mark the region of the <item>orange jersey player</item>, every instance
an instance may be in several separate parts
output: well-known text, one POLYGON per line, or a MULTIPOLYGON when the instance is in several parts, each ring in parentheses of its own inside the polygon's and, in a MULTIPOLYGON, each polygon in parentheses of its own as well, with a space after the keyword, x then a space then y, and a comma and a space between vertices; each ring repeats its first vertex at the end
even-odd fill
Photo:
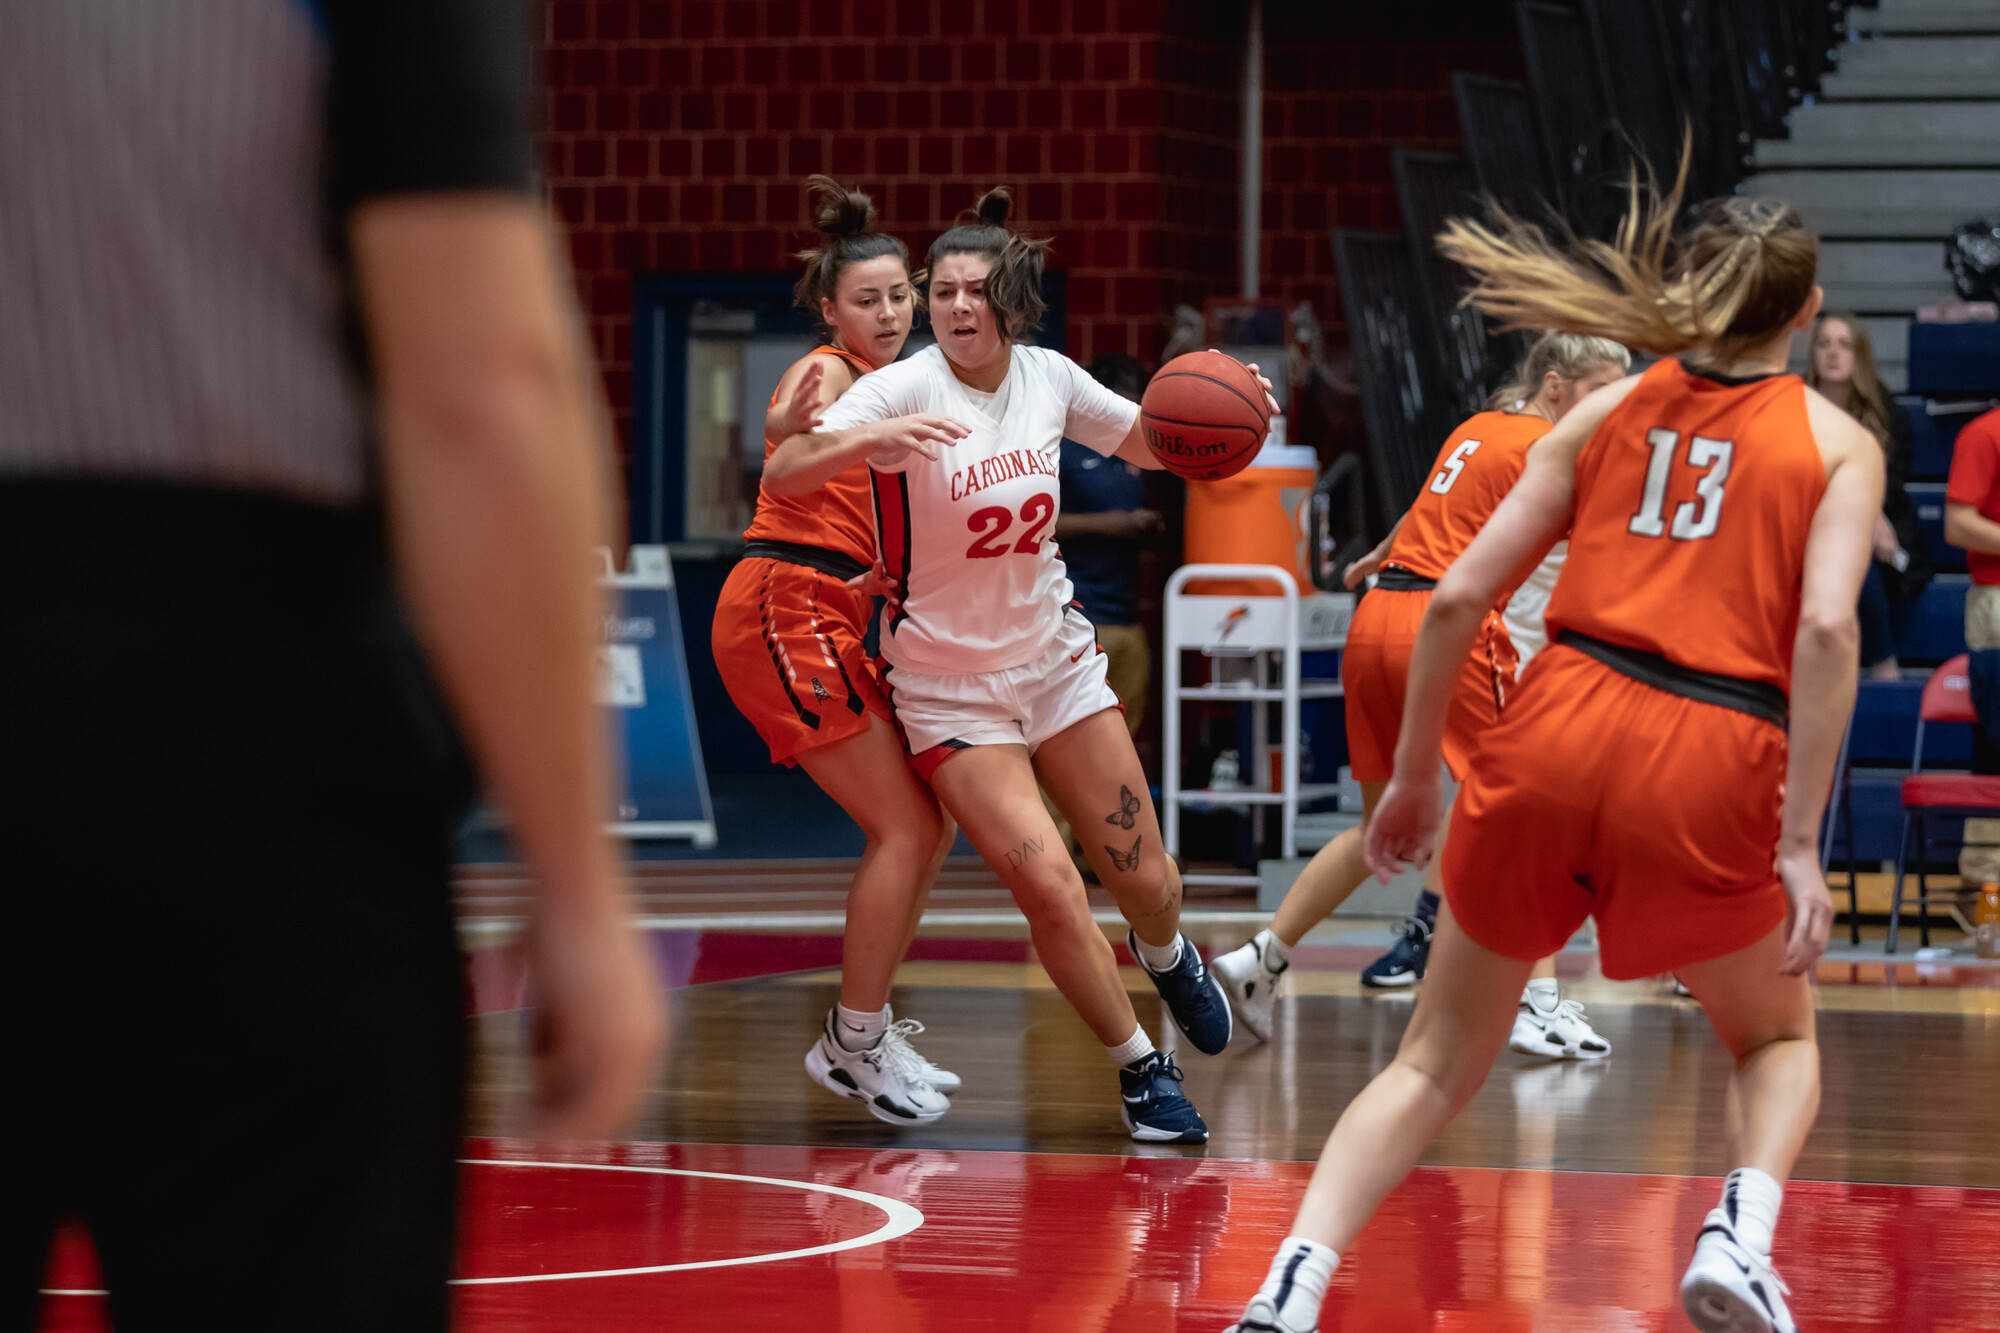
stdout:
MULTIPOLYGON (((1343 658, 1350 765, 1357 781, 1379 785, 1389 780, 1410 655, 1432 589, 1522 474, 1529 447, 1551 429, 1555 420, 1541 411, 1486 411, 1475 415, 1453 432, 1440 451, 1428 481, 1394 531, 1380 565, 1376 587, 1357 607, 1343 658)), ((1513 674, 1513 651, 1495 608, 1467 661, 1461 688, 1455 691, 1444 757, 1455 779, 1463 778, 1480 733, 1497 718, 1513 674)), ((1572 382, 1579 387, 1565 401, 1573 401, 1624 369, 1625 359, 1605 354, 1589 366, 1600 374, 1572 382)))
MULTIPOLYGON (((798 420, 809 422, 859 378, 896 360, 910 329, 915 298, 903 242, 875 231, 869 198, 815 176, 816 224, 827 239, 807 259, 798 301, 819 316, 829 341, 790 367, 775 391, 767 431, 766 474, 742 559, 725 582, 713 622, 712 645, 717 668, 732 699, 767 742, 774 762, 802 765, 862 828, 869 845, 849 891, 840 999, 805 1062, 809 1074, 832 1092, 865 1101, 875 1117, 894 1124, 925 1124, 943 1115, 959 1079, 917 1055, 906 1040, 920 1025, 894 1021, 888 1003, 891 978, 909 944, 930 883, 955 831, 908 761, 863 643, 872 607, 870 596, 848 584, 866 574, 876 554, 868 468, 861 463, 819 478, 809 494, 788 493, 771 485, 770 454, 798 420)), ((935 422, 908 420, 883 424, 889 442, 949 435, 935 422)))
POLYGON ((1548 608, 1553 644, 1533 660, 1500 722, 1484 735, 1440 859, 1449 910, 1441 914, 1431 974, 1394 1061, 1343 1112, 1271 1272, 1238 1327, 1288 1333, 1311 1330, 1341 1252, 1484 1079, 1509 1030, 1504 1005, 1541 955, 1594 916, 1604 974, 1619 979, 1672 970, 1689 986, 1735 1061, 1718 1148, 1734 1169, 1699 1232, 1680 1288, 1684 1311, 1702 1333, 1797 1333, 1770 1256, 1785 1181, 1817 1114, 1820 1074, 1809 973, 1826 945, 1833 911, 1818 859, 1819 824, 1855 688, 1859 635, 1855 609, 1883 493, 1883 454, 1869 432, 1785 370, 1792 337, 1817 314, 1816 242, 1792 208, 1774 199, 1712 199, 1685 236, 1673 236, 1680 188, 1663 201, 1633 183, 1634 214, 1582 264, 1526 224, 1448 224, 1441 247, 1478 279, 1472 301, 1507 323, 1551 325, 1681 357, 1594 393, 1534 448, 1524 476, 1437 587, 1415 649, 1393 777, 1367 830, 1367 861, 1381 874, 1430 859, 1443 795, 1437 769, 1461 662, 1506 583, 1568 531, 1571 549, 1548 608))
MULTIPOLYGON (((1350 766, 1362 789, 1364 811, 1371 811, 1390 775, 1412 652, 1433 587, 1475 536, 1523 472, 1530 447, 1588 393, 1622 376, 1630 360, 1622 346, 1602 339, 1550 333, 1535 344, 1510 385, 1495 397, 1506 409, 1480 412, 1456 429, 1441 448, 1423 489, 1386 540, 1346 573, 1349 587, 1379 568, 1376 586, 1363 597, 1350 626, 1342 663, 1350 766)), ((1346 830, 1319 851, 1303 870, 1266 930, 1213 964, 1245 1026, 1260 1039, 1269 1038, 1275 997, 1293 945, 1351 895, 1367 874, 1359 829, 1346 830)), ((1487 618, 1453 690, 1444 756, 1454 778, 1463 780, 1481 735, 1499 716, 1514 674, 1512 645, 1496 614, 1487 618)), ((1560 1000, 1551 961, 1540 968, 1521 1000, 1517 1049, 1550 1058, 1601 1058, 1611 1048, 1583 1019, 1580 1007, 1560 1000)), ((1439 899, 1431 882, 1392 949, 1362 972, 1363 984, 1373 987, 1410 986, 1422 977, 1439 899)))

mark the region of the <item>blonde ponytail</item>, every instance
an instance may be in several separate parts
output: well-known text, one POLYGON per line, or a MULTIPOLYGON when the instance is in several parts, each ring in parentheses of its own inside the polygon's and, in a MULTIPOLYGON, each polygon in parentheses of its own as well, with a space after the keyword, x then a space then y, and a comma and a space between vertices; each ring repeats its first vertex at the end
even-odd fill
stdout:
POLYGON ((1685 153, 1673 188, 1665 197, 1635 169, 1627 180, 1628 207, 1611 242, 1586 239, 1559 248, 1540 228, 1493 209, 1494 226, 1453 218, 1436 240, 1442 255, 1468 270, 1477 281, 1466 299, 1504 328, 1539 328, 1595 336, 1667 356, 1700 348, 1725 361, 1782 331, 1809 298, 1816 270, 1817 242, 1794 209, 1778 200, 1741 197, 1715 198, 1701 205, 1695 226, 1682 238, 1673 234, 1688 171, 1685 153))

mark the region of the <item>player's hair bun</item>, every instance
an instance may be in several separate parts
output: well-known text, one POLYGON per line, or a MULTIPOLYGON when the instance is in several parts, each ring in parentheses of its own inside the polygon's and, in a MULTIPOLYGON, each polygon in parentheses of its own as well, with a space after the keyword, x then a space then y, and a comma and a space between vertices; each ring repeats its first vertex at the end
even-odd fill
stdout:
POLYGON ((992 227, 1005 228, 1011 208, 1011 195, 1005 187, 996 187, 980 197, 975 206, 974 212, 979 224, 992 227))
POLYGON ((1002 185, 981 195, 969 213, 960 213, 958 224, 939 237, 931 247, 924 270, 926 283, 942 258, 954 254, 974 254, 986 257, 990 265, 983 287, 986 302, 995 315, 1003 337, 1013 341, 1027 338, 1037 330, 1046 308, 1041 291, 1045 254, 1051 242, 1013 232, 1006 226, 1012 204, 1010 191, 1002 185))
POLYGON ((861 190, 847 188, 827 175, 812 175, 805 182, 811 194, 811 223, 824 238, 817 247, 798 253, 806 267, 795 288, 796 303, 821 321, 821 336, 832 337, 822 315, 823 303, 834 296, 841 272, 850 265, 888 256, 896 257, 908 271, 908 251, 901 240, 875 230, 877 215, 871 196, 861 190))
POLYGON ((816 197, 812 217, 813 224, 820 233, 835 237, 857 236, 873 231, 877 212, 871 197, 863 191, 845 188, 828 176, 816 175, 808 178, 807 185, 816 197))

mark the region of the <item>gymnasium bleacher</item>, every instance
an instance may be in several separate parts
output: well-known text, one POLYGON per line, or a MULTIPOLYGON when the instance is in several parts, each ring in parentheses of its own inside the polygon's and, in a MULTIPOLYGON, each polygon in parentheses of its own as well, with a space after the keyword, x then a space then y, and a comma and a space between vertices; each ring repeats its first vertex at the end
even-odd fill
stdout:
MULTIPOLYGON (((1863 873, 1862 914, 1883 914, 1902 821, 1900 782, 1910 769, 1922 684, 1936 665, 1964 650, 1965 555, 1943 541, 1944 491, 1958 429, 2000 398, 2000 324, 1916 324, 1917 307, 1952 299, 1942 244, 1955 222, 2000 213, 2000 26, 1983 0, 1890 0, 1865 8, 1813 0, 1660 0, 1656 3, 1563 5, 1526 0, 1515 7, 1529 76, 1520 84, 1461 73, 1453 84, 1465 138, 1465 160, 1399 151, 1397 178, 1404 232, 1335 234, 1351 324, 1371 301, 1388 306, 1403 292, 1417 295, 1401 355, 1356 359, 1370 446, 1367 470, 1385 513, 1406 505, 1445 415, 1483 396, 1519 349, 1468 321, 1426 244, 1444 214, 1486 195, 1524 216, 1558 215, 1583 234, 1601 230, 1608 193, 1636 155, 1668 174, 1685 124, 1692 130, 1691 192, 1773 195, 1793 200, 1822 234, 1822 276, 1830 308, 1858 311, 1873 337, 1882 374, 1915 427, 1909 485, 1937 573, 1903 622, 1897 644, 1904 680, 1861 683, 1850 748, 1854 862, 1863 873)), ((1972 759, 1970 728, 1945 723, 1927 733, 1925 768, 1965 769, 1972 759)), ((1843 814, 1835 826, 1836 862, 1844 862, 1849 831, 1843 814)), ((1804 369, 1803 339, 1793 368, 1804 369)))

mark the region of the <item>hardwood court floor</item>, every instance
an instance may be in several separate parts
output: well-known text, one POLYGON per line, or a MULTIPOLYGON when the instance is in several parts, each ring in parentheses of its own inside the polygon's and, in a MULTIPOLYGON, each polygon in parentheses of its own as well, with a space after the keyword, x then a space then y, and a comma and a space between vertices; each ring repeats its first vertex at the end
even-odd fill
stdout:
MULTIPOLYGON (((930 938, 900 976, 896 1012, 927 1024, 918 1046, 965 1078, 950 1114, 922 1131, 889 1127, 808 1082, 799 1064, 833 998, 838 939, 821 936, 711 936, 665 930, 652 936, 678 1025, 673 1054, 627 1144, 567 1151, 507 1139, 509 1109, 527 1083, 527 1020, 505 949, 477 950, 472 970, 477 1054, 457 1324, 466 1333, 620 1333, 689 1328, 998 1333, 1219 1333, 1234 1317, 1285 1231, 1325 1134, 1347 1099, 1393 1054, 1412 1000, 1355 993, 1359 948, 1304 950, 1273 1044, 1179 1056, 1214 1136, 1205 1150, 1142 1147, 1124 1137, 1103 1052, 1014 940, 930 938)), ((1568 983, 1616 1052, 1604 1063, 1547 1065, 1510 1055, 1351 1249, 1326 1306, 1325 1333, 1686 1331, 1674 1286, 1725 1163, 1717 1134, 1727 1062, 1697 1008, 1659 983, 1613 984, 1586 976, 1568 983)), ((1992 969, 1827 963, 1821 977, 1824 1108, 1788 1192, 1777 1253, 1803 1327, 1814 1333, 2000 1333, 2000 995, 1992 969)), ((42 1330, 99 1333, 106 1325, 86 1241, 65 1235, 46 1286, 42 1330)), ((1141 1020, 1162 1039, 1158 998, 1127 969, 1141 1020)))
MULTIPOLYGON (((777 978, 693 987, 676 993, 677 1027, 673 1057, 634 1137, 680 1142, 1134 1154, 1117 1118, 1117 1082, 1092 1036, 1059 995, 1047 990, 899 986, 895 1012, 927 1025, 918 1047, 965 1079, 948 1116, 923 1130, 890 1126, 809 1083, 799 1065, 837 991, 831 984, 777 978)), ((1609 1060, 1552 1064, 1504 1052, 1485 1086, 1424 1160, 1437 1165, 1710 1175, 1727 1171, 1717 1127, 1730 1062, 1692 1001, 1591 1006, 1588 1017, 1615 1048, 1609 1060)), ((1821 1115, 1796 1169, 1800 1178, 2000 1189, 2000 1016, 1825 1010, 1820 1015, 1824 1091, 1821 1115)), ((1391 1058, 1413 1004, 1405 997, 1306 996, 1282 1000, 1274 1044, 1254 1045, 1242 1035, 1219 1057, 1179 1051, 1188 1094, 1212 1127, 1206 1156, 1311 1161, 1347 1100, 1391 1058)), ((497 1013, 481 1020, 481 1088, 490 1093, 522 1084, 523 1016, 497 1013)), ((1156 1041, 1172 1034, 1150 989, 1133 998, 1156 1041)), ((474 1129, 494 1133, 507 1128, 490 1096, 474 1129)))
MULTIPOLYGON (((895 1010, 928 1025, 918 1045, 966 1079, 949 1116, 922 1131, 893 1128, 807 1083, 797 1064, 837 991, 826 969, 716 982, 676 990, 678 1042, 637 1136, 666 1146, 630 1148, 643 1162, 857 1189, 919 1209, 924 1225, 898 1237, 771 1265, 754 1280, 755 1300, 798 1329, 1222 1330, 1261 1277, 1333 1120, 1352 1093, 1391 1056, 1412 1007, 1410 998, 1355 995, 1350 972, 1301 974, 1268 1047, 1240 1040, 1219 1058, 1181 1052, 1189 1091, 1213 1129, 1206 1151, 1142 1148, 1123 1136, 1101 1050, 1032 964, 960 956, 906 964, 895 1010)), ((1674 1296, 1681 1265, 1726 1164, 1717 1133, 1728 1063, 1696 1006, 1659 983, 1631 985, 1573 982, 1616 1054, 1604 1063, 1550 1065, 1504 1054, 1486 1086, 1358 1241, 1329 1298, 1325 1330, 1686 1330, 1674 1296)), ((1986 972, 1828 964, 1820 1017, 1827 1094, 1789 1193, 1779 1251, 1804 1327, 1822 1333, 1891 1330, 2000 1331, 2000 1273, 1987 1261, 2000 1215, 2000 1008, 1986 972)), ((883 1206, 822 1205, 812 1228, 786 1229, 776 1217, 801 1206, 761 1185, 764 1223, 742 1232, 743 1202, 693 1201, 675 1177, 619 1187, 649 1199, 657 1230, 683 1209, 718 1210, 736 1227, 657 1254, 757 1253, 801 1243, 840 1244, 893 1229, 883 1206)), ((590 1297, 602 1328, 644 1328, 651 1282, 685 1314, 736 1311, 744 1279, 708 1270, 614 1279, 590 1297)), ((547 1290, 497 1282, 462 1293, 468 1328, 551 1328, 547 1290)), ((482 1081, 499 1088, 522 1078, 520 1017, 493 1013, 482 1020, 482 1081)), ((515 1244, 488 1253, 489 1273, 520 1262, 579 1263, 515 1244)), ((1158 1000, 1127 970, 1142 1022, 1163 1038, 1158 1000)), ((489 1181, 497 1199, 524 1185, 489 1181)))

